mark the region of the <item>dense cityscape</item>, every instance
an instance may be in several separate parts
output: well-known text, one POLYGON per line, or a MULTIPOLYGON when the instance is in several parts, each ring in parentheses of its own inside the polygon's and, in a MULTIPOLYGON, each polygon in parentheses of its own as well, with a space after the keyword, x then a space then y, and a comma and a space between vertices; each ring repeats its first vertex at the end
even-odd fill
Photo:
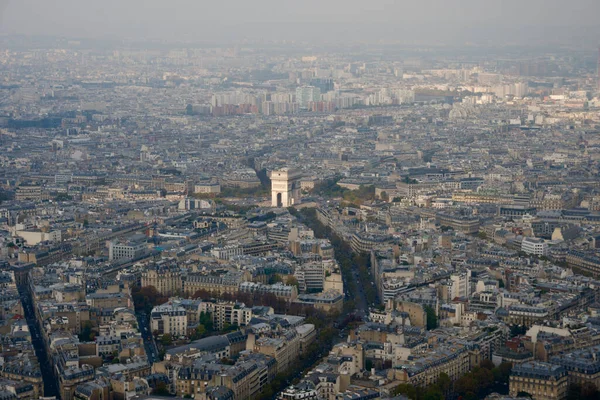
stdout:
POLYGON ((600 49, 571 46, 416 46, 387 43, 330 46, 280 41, 241 41, 232 45, 75 39, 0 35, 0 399, 125 400, 135 399, 270 400, 600 399, 600 49))

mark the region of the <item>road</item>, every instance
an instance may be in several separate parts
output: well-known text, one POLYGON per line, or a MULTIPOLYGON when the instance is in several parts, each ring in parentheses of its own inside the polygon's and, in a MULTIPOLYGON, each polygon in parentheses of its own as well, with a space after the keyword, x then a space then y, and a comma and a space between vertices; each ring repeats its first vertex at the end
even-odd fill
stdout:
POLYGON ((32 342, 41 370, 44 387, 44 397, 59 397, 58 383, 54 375, 53 363, 50 360, 45 347, 43 343, 43 339, 41 334, 40 325, 36 319, 36 315, 33 308, 33 302, 28 287, 25 285, 19 287, 19 292, 23 306, 29 330, 32 338, 32 342))
MULTIPOLYGON (((344 291, 345 301, 353 300, 355 304, 355 315, 359 316, 364 321, 369 314, 369 306, 364 291, 364 284, 373 284, 373 282, 361 282, 359 274, 359 270, 357 265, 352 264, 351 268, 352 280, 356 285, 356 289, 353 293, 348 290, 352 285, 348 282, 346 277, 342 273, 342 278, 344 285, 344 291)), ((310 224, 302 213, 298 213, 297 217, 299 221, 310 227, 310 224)), ((347 316, 342 314, 340 316, 339 323, 347 316)), ((331 241, 331 237, 327 237, 325 238, 331 241)))
POLYGON ((159 361, 158 350, 153 337, 152 333, 150 329, 149 318, 145 313, 136 313, 139 329, 143 337, 145 350, 148 358, 148 362, 152 365, 155 361, 159 361))
POLYGON ((346 284, 344 281, 344 286, 346 294, 349 298, 354 300, 355 306, 355 314, 360 317, 364 321, 369 314, 369 307, 364 291, 364 284, 373 284, 370 282, 361 282, 359 275, 358 266, 353 264, 351 269, 352 273, 352 278, 356 284, 356 293, 348 293, 346 288, 346 284))

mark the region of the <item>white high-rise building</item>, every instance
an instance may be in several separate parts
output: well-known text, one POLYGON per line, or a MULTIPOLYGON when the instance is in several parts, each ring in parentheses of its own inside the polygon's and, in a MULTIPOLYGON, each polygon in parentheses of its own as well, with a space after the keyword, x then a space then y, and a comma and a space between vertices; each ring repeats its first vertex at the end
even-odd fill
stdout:
POLYGON ((548 256, 548 245, 543 239, 528 237, 524 237, 521 246, 521 250, 526 253, 535 255, 540 256, 548 256))
POLYGON ((514 88, 513 92, 514 96, 521 98, 527 95, 528 93, 528 84, 525 82, 518 82, 514 84, 514 88))
POLYGON ((321 93, 319 88, 312 86, 304 86, 296 88, 296 101, 300 107, 305 108, 307 107, 308 103, 313 102, 317 102, 321 100, 321 93))
POLYGON ((471 274, 469 270, 464 272, 455 273, 450 276, 451 288, 450 298, 453 299, 459 297, 468 298, 471 293, 470 282, 470 278, 471 274))

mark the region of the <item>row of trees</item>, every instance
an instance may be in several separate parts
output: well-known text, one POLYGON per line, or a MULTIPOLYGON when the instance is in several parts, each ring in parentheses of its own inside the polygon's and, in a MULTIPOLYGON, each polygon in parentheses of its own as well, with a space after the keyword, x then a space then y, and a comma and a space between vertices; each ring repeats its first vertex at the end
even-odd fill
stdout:
MULTIPOLYGON (((334 254, 340 268, 344 283, 344 287, 347 293, 354 294, 358 291, 352 275, 352 260, 351 256, 352 252, 348 245, 335 235, 331 229, 327 226, 325 226, 318 221, 315 209, 306 208, 302 210, 302 215, 305 219, 304 222, 313 230, 316 237, 329 239, 334 249, 334 254)), ((354 308, 353 300, 345 302, 345 307, 347 311, 352 311, 354 308)), ((355 296, 348 296, 354 300, 355 296)))
POLYGON ((152 286, 148 286, 144 287, 134 286, 132 289, 132 295, 134 306, 136 312, 143 312, 150 315, 152 308, 158 305, 163 304, 168 301, 168 297, 161 294, 156 288, 152 286))
MULTIPOLYGON (((370 269, 370 256, 367 254, 355 254, 349 244, 343 240, 329 227, 322 224, 318 219, 314 208, 304 208, 301 212, 305 222, 314 232, 316 237, 329 239, 334 249, 334 255, 340 267, 344 281, 344 285, 347 293, 349 293, 351 298, 355 298, 358 291, 352 272, 353 267, 357 267, 360 280, 366 284, 361 287, 368 303, 377 303, 377 294, 373 285, 365 283, 373 282, 370 269)), ((355 307, 351 300, 345 304, 348 311, 350 306, 355 307)))
POLYGON ((466 374, 457 380, 454 385, 454 391, 460 395, 466 400, 483 398, 492 392, 507 393, 510 373, 512 368, 511 363, 502 363, 497 367, 489 360, 484 360, 480 367, 476 367, 470 372, 466 374))
POLYGON ((394 389, 393 394, 396 395, 404 395, 410 399, 415 400, 443 400, 451 393, 452 381, 446 373, 441 373, 436 383, 425 388, 417 387, 410 384, 401 384, 394 389))
POLYGON ((289 370, 286 374, 278 374, 275 378, 261 393, 258 398, 260 400, 269 400, 275 398, 276 394, 282 391, 290 384, 297 384, 302 376, 306 375, 313 366, 325 355, 329 352, 333 345, 335 337, 339 334, 339 331, 333 327, 333 319, 317 315, 307 317, 306 322, 314 325, 317 332, 317 338, 312 344, 308 346, 304 352, 298 359, 294 367, 289 370))
POLYGON ((465 400, 474 400, 484 398, 492 392, 507 393, 510 373, 512 367, 510 363, 502 363, 497 367, 489 360, 484 360, 479 367, 475 367, 472 371, 466 374, 457 380, 452 384, 451 380, 447 374, 441 373, 436 384, 423 388, 414 386, 410 384, 401 384, 394 389, 393 394, 398 395, 402 394, 413 400, 440 400, 458 395, 465 400))

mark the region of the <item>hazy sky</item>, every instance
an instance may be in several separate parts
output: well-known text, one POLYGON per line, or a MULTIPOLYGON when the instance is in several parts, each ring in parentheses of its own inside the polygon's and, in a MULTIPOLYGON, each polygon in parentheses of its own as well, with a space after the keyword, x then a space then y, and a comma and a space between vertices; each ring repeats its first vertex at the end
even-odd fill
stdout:
POLYGON ((76 37, 183 40, 188 41, 240 41, 245 39, 313 41, 399 41, 407 43, 442 43, 489 42, 500 44, 534 41, 538 43, 583 42, 596 46, 600 41, 600 0, 297 0, 0 0, 0 33, 11 33, 76 37))

